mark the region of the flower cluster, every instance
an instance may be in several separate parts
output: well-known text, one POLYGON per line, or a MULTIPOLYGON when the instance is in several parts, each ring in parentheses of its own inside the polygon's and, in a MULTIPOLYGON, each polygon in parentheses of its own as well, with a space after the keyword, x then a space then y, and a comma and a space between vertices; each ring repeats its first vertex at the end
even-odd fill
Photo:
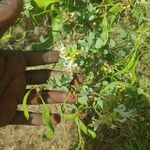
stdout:
POLYGON ((72 73, 72 72, 76 70, 78 65, 76 65, 78 64, 74 62, 74 57, 70 57, 72 56, 67 54, 69 53, 66 52, 66 49, 63 43, 61 41, 60 55, 61 58, 60 63, 64 65, 65 70, 72 73))

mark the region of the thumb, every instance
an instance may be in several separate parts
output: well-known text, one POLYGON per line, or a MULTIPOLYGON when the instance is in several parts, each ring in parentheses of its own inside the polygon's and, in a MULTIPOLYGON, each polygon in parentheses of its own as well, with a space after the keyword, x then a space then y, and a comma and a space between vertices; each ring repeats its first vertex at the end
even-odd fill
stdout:
POLYGON ((23 4, 22 0, 4 0, 0 1, 0 38, 1 38, 11 25, 16 21, 20 14, 23 6, 23 4))

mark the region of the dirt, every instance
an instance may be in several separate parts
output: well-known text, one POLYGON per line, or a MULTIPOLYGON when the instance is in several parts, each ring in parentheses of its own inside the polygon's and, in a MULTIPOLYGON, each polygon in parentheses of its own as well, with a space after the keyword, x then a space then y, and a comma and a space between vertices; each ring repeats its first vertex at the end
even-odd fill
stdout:
MULTIPOLYGON (((47 139, 43 138, 43 136, 45 132, 45 127, 41 126, 40 127, 30 126, 20 126, 16 125, 12 126, 8 126, 0 128, 0 150, 35 150, 33 149, 40 150, 48 150, 46 149, 53 150, 69 150, 77 141, 77 135, 75 123, 63 120, 62 120, 60 124, 55 127, 55 136, 51 139, 47 139)), ((37 110, 39 109, 37 108, 36 108, 37 110)))

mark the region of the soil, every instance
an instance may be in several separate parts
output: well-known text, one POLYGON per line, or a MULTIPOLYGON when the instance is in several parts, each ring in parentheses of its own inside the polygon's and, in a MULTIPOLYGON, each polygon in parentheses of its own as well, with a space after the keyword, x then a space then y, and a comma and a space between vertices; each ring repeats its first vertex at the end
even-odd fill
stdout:
POLYGON ((30 126, 17 126, 19 125, 8 126, 0 128, 0 150, 44 150, 48 150, 46 149, 53 150, 69 150, 77 141, 77 135, 75 123, 63 120, 62 120, 60 124, 56 126, 55 131, 55 136, 51 139, 47 139, 43 138, 44 133, 45 131, 45 127, 41 126, 40 127, 30 126))

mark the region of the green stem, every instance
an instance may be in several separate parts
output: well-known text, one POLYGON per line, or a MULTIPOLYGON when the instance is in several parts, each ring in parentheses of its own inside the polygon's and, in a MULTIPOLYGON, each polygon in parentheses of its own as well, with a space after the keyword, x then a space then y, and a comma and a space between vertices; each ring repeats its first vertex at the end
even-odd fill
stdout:
POLYGON ((80 150, 81 147, 81 150, 84 150, 84 141, 82 136, 81 133, 80 124, 79 126, 78 117, 77 119, 76 117, 75 122, 77 126, 78 133, 79 137, 79 143, 77 149, 78 150, 80 150))

